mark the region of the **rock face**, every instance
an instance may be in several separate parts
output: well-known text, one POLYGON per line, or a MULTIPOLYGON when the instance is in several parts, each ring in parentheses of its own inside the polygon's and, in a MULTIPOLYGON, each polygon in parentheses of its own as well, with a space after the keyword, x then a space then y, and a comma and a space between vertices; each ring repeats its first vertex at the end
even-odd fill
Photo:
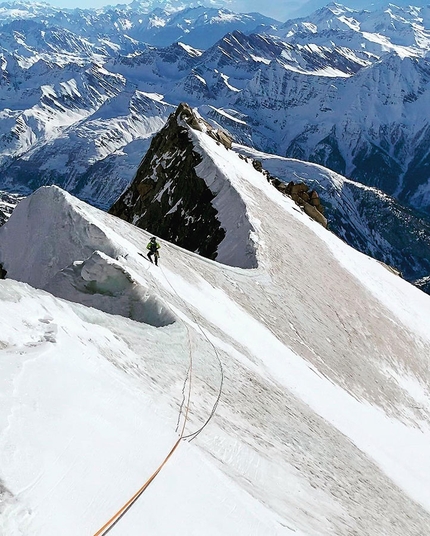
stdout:
POLYGON ((319 196, 316 190, 310 190, 309 186, 302 182, 296 184, 292 181, 287 184, 285 184, 278 180, 274 180, 273 183, 277 189, 290 196, 294 200, 296 204, 302 207, 306 214, 314 219, 326 228, 328 227, 328 222, 324 215, 324 210, 319 196))
POLYGON ((131 184, 111 208, 109 212, 164 239, 209 258, 215 259, 218 245, 224 238, 225 232, 217 218, 217 212, 211 203, 215 196, 194 170, 201 161, 201 157, 194 151, 188 135, 188 128, 204 130, 215 139, 227 147, 231 145, 231 140, 223 133, 217 131, 196 117, 188 105, 183 102, 169 118, 165 126, 154 138, 149 149, 141 163, 134 179, 131 184))
MULTIPOLYGON (((328 227, 328 221, 324 214, 324 208, 318 193, 316 190, 310 190, 309 186, 303 182, 295 183, 293 180, 286 184, 286 183, 271 175, 268 171, 264 169, 261 161, 253 159, 252 162, 254 168, 264 174, 267 180, 280 192, 292 198, 296 204, 302 208, 307 215, 315 220, 326 228, 328 227)), ((247 157, 240 156, 243 158, 247 159, 247 157)))
MULTIPOLYGON (((148 151, 142 161, 132 182, 110 209, 110 213, 119 217, 162 238, 203 256, 213 259, 217 259, 218 247, 227 234, 221 224, 213 201, 216 196, 201 177, 197 175, 196 168, 202 161, 202 156, 196 152, 189 136, 189 129, 203 131, 226 149, 231 149, 233 140, 224 132, 216 129, 195 114, 187 104, 181 103, 174 114, 170 116, 165 126, 154 138, 148 151)), ((326 228, 328 224, 318 193, 303 183, 296 184, 292 182, 287 185, 269 174, 263 167, 260 161, 252 159, 252 165, 264 178, 285 195, 289 195, 307 214, 326 228)))

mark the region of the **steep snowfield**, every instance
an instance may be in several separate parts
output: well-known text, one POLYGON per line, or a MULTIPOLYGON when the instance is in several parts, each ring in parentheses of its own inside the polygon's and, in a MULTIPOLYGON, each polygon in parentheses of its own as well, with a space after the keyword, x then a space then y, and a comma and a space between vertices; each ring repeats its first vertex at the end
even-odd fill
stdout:
POLYGON ((391 197, 379 190, 348 179, 320 165, 261 152, 250 147, 234 144, 234 150, 245 156, 258 160, 269 173, 284 182, 303 182, 311 189, 315 189, 321 198, 330 229, 356 249, 398 269, 409 282, 417 279, 415 274, 419 272, 421 278, 430 272, 430 225, 421 217, 417 217, 408 209, 399 204, 391 197), (376 219, 379 225, 374 225, 376 219))
POLYGON ((296 535, 423 536, 430 524, 430 398, 429 375, 430 335, 430 298, 371 259, 355 251, 299 211, 292 201, 275 190, 252 165, 198 131, 193 138, 205 157, 199 171, 214 184, 230 183, 245 204, 259 268, 245 270, 208 260, 164 242, 158 268, 141 256, 149 234, 83 203, 56 187, 43 188, 20 203, 0 232, 0 259, 10 279, 0 281, 0 394, 0 534, 7 536, 93 535, 157 468, 177 439, 185 411, 179 412, 191 380, 191 405, 185 435, 194 433, 206 422, 221 396, 213 417, 193 442, 184 440, 146 492, 110 532, 111 536, 158 535, 296 535))

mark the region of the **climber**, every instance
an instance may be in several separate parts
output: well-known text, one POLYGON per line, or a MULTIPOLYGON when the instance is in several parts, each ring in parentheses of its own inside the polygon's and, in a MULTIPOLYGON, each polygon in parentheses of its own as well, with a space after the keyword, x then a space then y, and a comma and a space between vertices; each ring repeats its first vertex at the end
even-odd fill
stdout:
POLYGON ((154 256, 154 259, 155 265, 158 265, 159 252, 160 244, 156 241, 156 237, 151 237, 151 238, 148 244, 147 243, 147 248, 149 251, 147 255, 147 256, 151 263, 153 262, 152 260, 152 256, 154 256))

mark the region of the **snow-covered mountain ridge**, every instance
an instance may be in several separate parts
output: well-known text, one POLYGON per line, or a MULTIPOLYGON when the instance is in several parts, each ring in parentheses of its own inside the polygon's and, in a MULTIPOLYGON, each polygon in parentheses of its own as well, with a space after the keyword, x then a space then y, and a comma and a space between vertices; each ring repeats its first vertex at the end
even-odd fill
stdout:
MULTIPOLYGON (((41 188, 18 205, 8 222, 0 228, 0 259, 9 279, 0 280, 1 336, 0 479, 5 499, 0 507, 0 527, 5 536, 93 534, 143 484, 175 443, 191 355, 193 359, 190 415, 186 433, 193 433, 205 423, 220 396, 215 414, 193 442, 183 441, 149 489, 111 531, 113 536, 140 535, 141 527, 160 536, 189 534, 191 529, 202 534, 284 536, 293 532, 298 535, 423 536, 430 522, 430 468, 427 455, 430 436, 429 339, 430 297, 347 245, 302 213, 290 199, 277 191, 253 165, 198 130, 194 135, 207 154, 206 173, 239 199, 232 212, 245 215, 253 227, 242 239, 253 241, 258 265, 250 270, 226 265, 221 246, 216 263, 161 240, 160 267, 153 266, 141 256, 150 234, 86 204, 56 187, 41 188)), ((238 231, 223 220, 227 238, 238 231)))
MULTIPOLYGON (((0 188, 28 193, 41 185, 56 184, 98 207, 108 208, 131 182, 151 140, 180 102, 185 100, 216 127, 220 126, 241 144, 269 153, 307 160, 321 164, 345 176, 379 188, 419 213, 412 214, 414 233, 421 217, 426 230, 430 204, 428 165, 429 108, 428 17, 426 8, 388 8, 374 12, 356 11, 334 3, 304 19, 266 25, 255 14, 243 27, 240 17, 201 7, 160 9, 144 2, 101 10, 61 10, 40 5, 20 4, 11 16, 11 5, 3 5, 0 95, 0 188), (182 42, 163 47, 150 45, 149 29, 183 28, 182 42), (185 43, 195 30, 203 28, 208 39, 215 36, 207 28, 218 28, 221 33, 232 27, 238 28, 204 50, 185 43), (250 33, 252 24, 259 25, 259 33, 250 33), (158 24, 147 22, 156 16, 158 24), (181 18, 190 22, 183 27, 181 18)), ((428 275, 420 262, 412 269, 414 262, 408 258, 397 267, 414 278, 428 275)), ((392 210, 394 227, 405 228, 411 220, 406 209, 392 210)), ((369 236, 366 231, 354 245, 362 249, 369 236)), ((399 254, 386 251, 386 258, 395 260, 399 254)), ((422 239, 420 234, 411 249, 418 249, 422 239)))
POLYGON ((403 7, 388 3, 383 6, 366 9, 353 9, 346 7, 339 3, 331 3, 306 17, 289 21, 282 25, 279 31, 279 35, 286 36, 294 42, 309 43, 310 39, 313 43, 329 45, 335 42, 338 46, 342 44, 356 50, 360 48, 379 57, 382 52, 397 52, 400 56, 425 55, 428 49, 430 40, 429 25, 429 11, 428 6, 409 5, 403 7))
POLYGON ((231 140, 202 120, 184 102, 169 118, 165 126, 153 139, 150 147, 141 163, 133 181, 109 210, 113 214, 164 239, 211 259, 222 258, 222 262, 243 268, 251 268, 257 265, 255 247, 252 238, 253 224, 249 221, 244 204, 222 172, 213 172, 216 167, 204 146, 194 136, 195 132, 200 132, 212 139, 226 150, 231 149, 231 140))
MULTIPOLYGON (((246 268, 256 264, 252 242, 246 245, 247 255, 242 252, 240 244, 247 244, 242 234, 249 232, 249 220, 244 216, 241 204, 232 212, 231 206, 238 205, 234 193, 225 189, 225 182, 216 180, 207 169, 208 154, 195 137, 195 131, 205 132, 228 150, 232 149, 247 160, 253 168, 261 171, 263 177, 285 193, 289 193, 286 184, 291 182, 309 187, 309 192, 314 191, 323 202, 322 214, 302 198, 301 204, 308 214, 326 227, 328 218, 330 229, 355 248, 397 269, 409 282, 430 274, 430 226, 425 219, 417 218, 413 213, 379 190, 361 185, 318 165, 259 152, 248 147, 233 144, 221 131, 214 129, 186 104, 181 104, 162 129, 156 134, 131 183, 108 211, 113 214, 182 247, 213 259, 225 237, 225 228, 237 228, 235 240, 229 239, 230 262, 239 255, 241 259, 246 258, 246 268), (229 223, 223 226, 225 217, 229 223)), ((228 175, 229 166, 226 162, 222 167, 228 175)))
POLYGON ((134 51, 144 43, 163 47, 179 40, 197 48, 208 48, 228 32, 238 30, 249 33, 257 28, 281 23, 258 13, 234 13, 226 9, 183 2, 177 9, 167 5, 155 7, 143 1, 135 1, 129 4, 122 4, 96 9, 69 9, 59 8, 42 3, 0 3, 0 24, 6 33, 15 33, 14 37, 15 42, 33 50, 41 52, 46 49, 53 49, 61 47, 61 39, 69 37, 86 44, 87 53, 91 49, 106 53, 113 53, 120 50, 125 53, 134 51))
MULTIPOLYGON (((408 281, 416 281, 418 273, 421 278, 430 271, 430 225, 426 219, 418 217, 414 212, 404 207, 382 191, 347 179, 319 165, 260 152, 245 146, 238 145, 233 147, 237 152, 260 162, 265 170, 285 182, 293 180, 305 183, 311 188, 316 190, 323 202, 324 212, 329 222, 330 229, 352 247, 385 263, 399 270, 408 281)), ((427 290, 426 286, 419 287, 427 290)))
MULTIPOLYGON (((410 8, 412 4, 409 0, 397 0, 395 4, 387 3, 386 0, 349 0, 342 2, 342 5, 355 10, 364 11, 372 11, 384 9, 391 7, 395 10, 399 8, 410 8)), ((293 12, 290 18, 306 17, 311 13, 325 7, 327 2, 323 0, 307 0, 299 6, 295 5, 292 6, 293 12)), ((415 0, 413 6, 420 8, 427 8, 427 0, 415 0)), ((329 2, 332 7, 339 6, 339 3, 333 2, 329 2)))

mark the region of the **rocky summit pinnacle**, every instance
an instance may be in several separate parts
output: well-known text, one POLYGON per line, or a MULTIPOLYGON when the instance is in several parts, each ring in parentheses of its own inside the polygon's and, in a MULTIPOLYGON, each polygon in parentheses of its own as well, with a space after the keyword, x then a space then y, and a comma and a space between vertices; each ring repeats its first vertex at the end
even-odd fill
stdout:
POLYGON ((196 173, 195 168, 203 159, 194 149, 189 134, 189 129, 205 131, 219 142, 231 147, 231 141, 225 134, 214 129, 194 113, 187 104, 181 103, 173 114, 171 114, 164 128, 154 137, 149 149, 142 161, 133 181, 111 208, 109 212, 148 231, 189 250, 213 259, 216 257, 217 247, 224 237, 225 232, 217 218, 217 211, 211 203, 215 196, 203 180, 196 173))

